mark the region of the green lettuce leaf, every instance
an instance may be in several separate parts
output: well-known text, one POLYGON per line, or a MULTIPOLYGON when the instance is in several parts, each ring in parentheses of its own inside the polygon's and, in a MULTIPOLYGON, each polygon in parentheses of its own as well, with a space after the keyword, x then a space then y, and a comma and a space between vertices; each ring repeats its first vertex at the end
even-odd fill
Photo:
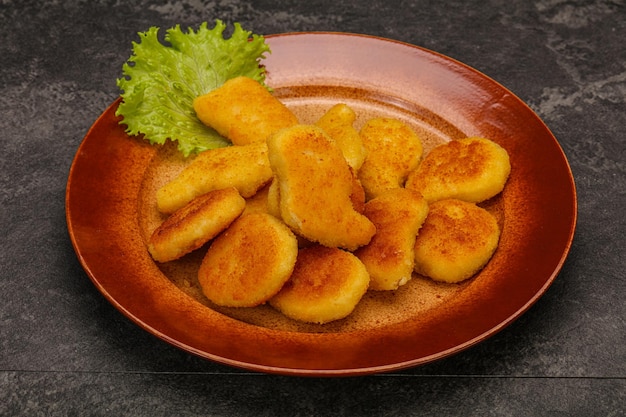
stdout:
POLYGON ((193 99, 219 87, 230 78, 245 76, 255 79, 265 85, 265 70, 260 62, 270 50, 263 37, 244 30, 239 23, 235 23, 233 33, 228 39, 224 38, 225 23, 217 19, 214 28, 208 30, 206 21, 195 31, 190 28, 184 33, 178 25, 167 30, 164 39, 170 46, 162 44, 158 38, 159 27, 151 27, 148 31, 139 33, 140 43, 133 42, 133 54, 123 66, 123 77, 116 80, 121 92, 122 101, 115 114, 124 118, 119 123, 127 126, 126 133, 130 135, 141 135, 152 144, 162 144, 169 139, 177 142, 178 148, 185 156, 206 150, 230 145, 229 141, 210 128, 201 123, 194 113, 193 99))

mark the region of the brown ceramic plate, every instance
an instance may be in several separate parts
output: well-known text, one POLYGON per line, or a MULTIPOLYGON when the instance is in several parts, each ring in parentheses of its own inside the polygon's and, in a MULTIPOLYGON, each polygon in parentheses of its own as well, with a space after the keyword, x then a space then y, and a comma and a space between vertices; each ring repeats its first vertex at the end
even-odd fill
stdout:
POLYGON ((301 33, 267 37, 273 53, 265 60, 269 85, 306 123, 315 120, 323 110, 340 101, 350 104, 359 114, 357 125, 373 115, 395 116, 410 123, 421 135, 427 148, 462 136, 484 136, 496 141, 509 151, 513 171, 503 193, 483 205, 497 215, 503 230, 500 246, 487 267, 472 279, 460 285, 441 285, 417 276, 398 291, 381 294, 368 294, 351 317, 326 326, 302 325, 288 321, 269 307, 234 310, 213 308, 199 293, 193 273, 201 252, 172 265, 156 265, 145 249, 144 239, 154 225, 153 192, 162 174, 176 167, 176 158, 168 149, 149 146, 142 139, 127 137, 114 114, 118 102, 113 103, 92 126, 77 152, 68 180, 66 203, 68 227, 77 255, 93 283, 114 306, 145 330, 186 351, 223 364, 262 372, 313 376, 356 375, 395 370, 423 364, 459 352, 490 337, 524 313, 550 286, 563 264, 574 236, 577 206, 574 183, 569 165, 556 139, 538 117, 524 103, 499 84, 471 68, 439 54, 399 42, 367 36, 332 33, 301 33))

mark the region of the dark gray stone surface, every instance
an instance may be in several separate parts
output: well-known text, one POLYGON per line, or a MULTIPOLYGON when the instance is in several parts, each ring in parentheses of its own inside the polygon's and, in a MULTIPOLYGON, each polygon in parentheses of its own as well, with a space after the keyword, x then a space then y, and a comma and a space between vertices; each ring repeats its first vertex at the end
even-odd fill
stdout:
POLYGON ((448 1, 240 1, 236 0, 130 1, 55 1, 3 0, 0 4, 0 221, 3 232, 0 256, 0 415, 132 415, 279 416, 374 415, 625 416, 626 392, 625 260, 626 206, 626 6, 624 0, 448 1), (132 324, 104 299, 88 279, 75 256, 65 227, 64 196, 68 171, 77 148, 91 124, 119 94, 115 83, 137 33, 151 26, 195 25, 218 18, 264 34, 298 31, 335 31, 363 33, 400 40, 432 49, 470 65, 504 85, 532 107, 553 131, 568 157, 577 185, 579 204, 578 228, 570 255, 554 285, 524 316, 489 340, 448 359, 397 373, 345 379, 291 378, 245 372, 199 359, 164 343, 132 324))

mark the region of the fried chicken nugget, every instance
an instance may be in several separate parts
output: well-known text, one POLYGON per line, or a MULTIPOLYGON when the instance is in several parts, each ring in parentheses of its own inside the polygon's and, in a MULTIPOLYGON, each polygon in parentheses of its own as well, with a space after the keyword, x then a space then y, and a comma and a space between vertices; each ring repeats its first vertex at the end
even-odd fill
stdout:
POLYGON ((449 283, 456 283, 471 277, 484 267, 493 255, 498 245, 500 234, 500 229, 494 216, 486 210, 477 206, 476 204, 454 199, 446 199, 429 204, 429 213, 417 237, 415 244, 415 271, 432 279, 449 283))
POLYGON ((355 171, 359 170, 363 163, 367 154, 358 131, 353 126, 356 119, 356 114, 347 104, 339 103, 330 108, 315 124, 317 126, 321 128, 337 143, 350 167, 355 171))
POLYGON ((337 248, 330 248, 318 245, 300 249, 292 276, 285 284, 279 293, 270 299, 269 304, 288 317, 299 321, 322 324, 344 318, 352 312, 367 290, 369 283, 369 276, 365 267, 359 259, 351 253, 337 248))
POLYGON ((194 199, 189 203, 175 212, 169 217, 154 231, 149 240, 148 249, 153 258, 159 262, 168 262, 179 258, 203 245, 229 226, 243 211, 245 207, 245 201, 235 188, 226 188, 207 193, 194 199))
POLYGON ((246 206, 244 212, 246 214, 257 212, 269 213, 269 190, 272 184, 268 184, 259 190, 253 196, 246 198, 246 206))
POLYGON ((278 184, 278 180, 274 178, 274 179, 270 185, 268 191, 268 198, 267 203, 268 213, 274 216, 279 219, 282 219, 281 215, 280 206, 280 200, 278 184))
POLYGON ((193 161, 174 179, 159 189, 156 194, 158 210, 163 213, 171 213, 183 206, 194 198, 212 190, 230 187, 235 187, 244 198, 250 197, 271 180, 273 175, 267 154, 267 146, 264 142, 241 146, 232 146, 205 151, 197 155, 193 161))
POLYGON ((351 168, 352 178, 352 191, 350 195, 350 199, 355 210, 360 213, 363 213, 366 200, 365 191, 359 179, 358 178, 358 174, 351 168))
POLYGON ((296 261, 298 251, 296 238, 292 231, 281 221, 266 213, 252 213, 243 215, 213 241, 202 262, 198 274, 198 278, 203 292, 209 300, 220 306, 237 307, 253 307, 264 303, 278 292, 291 275, 296 261))
MULTIPOLYGON (((352 191, 350 197, 353 207, 358 213, 363 213, 365 202, 365 195, 364 190, 354 171, 352 171, 353 185, 352 191)), ((280 201, 278 185, 278 181, 273 181, 269 187, 267 194, 267 212, 268 212, 278 218, 281 218, 280 209, 280 201)))
POLYGON ((354 209, 351 199, 354 186, 352 173, 339 148, 319 126, 300 125, 277 132, 268 139, 269 159, 277 182, 281 219, 298 234, 308 239, 330 247, 340 247, 351 250, 368 243, 375 232, 375 227, 369 219, 354 209))
MULTIPOLYGON (((353 173, 353 186, 350 198, 354 209, 359 213, 363 213, 365 202, 365 192, 357 176, 353 173)), ((267 212, 281 219, 280 211, 278 183, 277 181, 270 184, 267 194, 267 212)))
POLYGON ((510 173, 511 167, 507 151, 495 142, 484 138, 473 137, 451 141, 434 148, 424 159, 417 169, 410 173, 405 186, 420 192, 430 202, 448 198, 453 198, 476 203, 489 199, 502 191, 510 173))
POLYGON ((413 129, 401 121, 390 118, 374 118, 367 122, 359 132, 367 152, 367 156, 359 171, 359 177, 365 190, 367 200, 374 198, 386 190, 403 187, 409 173, 417 167, 422 157, 423 147, 420 139, 413 129))
POLYGON ((369 244, 358 249, 355 254, 366 266, 371 278, 369 289, 374 290, 394 290, 406 283, 411 279, 414 267, 415 251, 415 242, 418 232, 425 220, 428 212, 428 205, 423 197, 417 192, 403 188, 397 188, 385 192, 365 204, 364 214, 375 224, 377 231, 369 244))
POLYGON ((281 102, 276 98, 260 83, 248 77, 240 76, 227 81, 220 87, 194 99, 193 106, 197 116, 202 122, 230 140, 234 145, 244 145, 256 142, 265 142, 269 135, 280 129, 292 126, 298 123, 297 117, 281 102))

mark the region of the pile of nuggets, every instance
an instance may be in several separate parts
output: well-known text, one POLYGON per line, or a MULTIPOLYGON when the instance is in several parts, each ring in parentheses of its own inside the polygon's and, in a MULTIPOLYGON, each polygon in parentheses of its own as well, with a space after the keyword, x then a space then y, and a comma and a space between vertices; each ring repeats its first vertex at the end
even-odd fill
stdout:
POLYGON ((498 246, 501 231, 494 216, 476 204, 502 192, 511 169, 507 152, 491 140, 476 137, 452 141, 439 146, 424 156, 421 140, 407 124, 391 118, 371 118, 358 132, 353 126, 357 116, 349 106, 341 103, 332 107, 313 125, 301 125, 295 115, 263 86, 250 78, 238 77, 193 102, 198 119, 232 141, 233 146, 199 153, 178 176, 157 191, 158 211, 169 215, 150 237, 147 249, 157 262, 170 262, 210 243, 197 274, 204 295, 217 306, 252 307, 267 303, 294 320, 322 324, 349 316, 366 292, 395 290, 409 281, 415 272, 441 282, 457 283, 474 275, 486 265, 498 246))

